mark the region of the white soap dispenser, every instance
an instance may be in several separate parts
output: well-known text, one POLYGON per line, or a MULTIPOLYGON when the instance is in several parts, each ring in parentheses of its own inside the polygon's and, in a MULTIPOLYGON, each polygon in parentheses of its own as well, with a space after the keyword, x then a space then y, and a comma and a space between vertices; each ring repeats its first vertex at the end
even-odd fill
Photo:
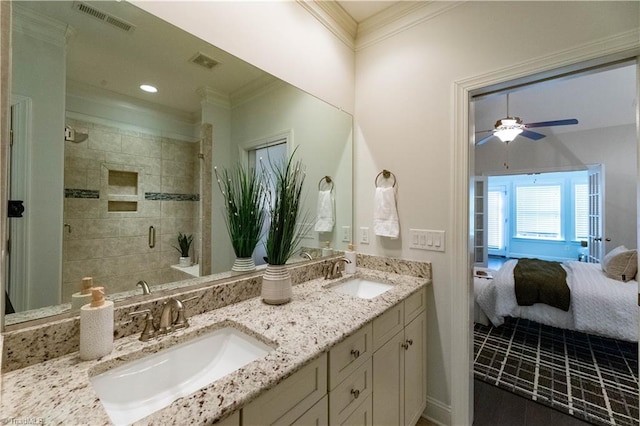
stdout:
POLYGON ((356 251, 355 253, 353 244, 349 244, 347 249, 344 254, 345 258, 346 258, 351 262, 349 263, 345 263, 345 268, 344 272, 347 274, 354 274, 356 271, 356 251))
POLYGON ((324 257, 333 255, 333 250, 330 246, 330 242, 329 241, 325 241, 327 242, 324 242, 324 246, 322 249, 322 256, 324 257))
POLYGON ((84 305, 91 302, 92 298, 91 291, 92 286, 93 288, 93 281, 92 277, 83 277, 81 284, 81 288, 79 292, 72 294, 71 301, 71 309, 75 311, 80 309, 84 305))
POLYGON ((114 305, 113 301, 104 300, 104 287, 95 287, 91 289, 92 301, 80 308, 80 342, 79 355, 82 360, 90 360, 99 358, 108 354, 112 351, 113 347, 114 311, 114 305))

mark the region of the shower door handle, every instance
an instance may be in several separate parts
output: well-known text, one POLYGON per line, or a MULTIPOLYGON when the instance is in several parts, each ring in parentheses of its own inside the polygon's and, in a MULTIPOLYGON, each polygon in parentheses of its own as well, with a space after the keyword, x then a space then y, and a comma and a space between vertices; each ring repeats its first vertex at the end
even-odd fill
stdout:
POLYGON ((156 234, 154 226, 150 226, 149 229, 148 243, 150 248, 154 248, 155 246, 156 238, 156 234))

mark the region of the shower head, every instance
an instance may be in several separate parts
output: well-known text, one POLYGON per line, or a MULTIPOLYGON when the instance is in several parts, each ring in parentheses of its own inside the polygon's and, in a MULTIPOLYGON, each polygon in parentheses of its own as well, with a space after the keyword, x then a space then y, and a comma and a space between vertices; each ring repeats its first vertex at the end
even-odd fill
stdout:
POLYGON ((84 133, 77 132, 71 127, 66 125, 65 130, 64 140, 76 143, 80 143, 84 141, 88 138, 88 134, 84 133))

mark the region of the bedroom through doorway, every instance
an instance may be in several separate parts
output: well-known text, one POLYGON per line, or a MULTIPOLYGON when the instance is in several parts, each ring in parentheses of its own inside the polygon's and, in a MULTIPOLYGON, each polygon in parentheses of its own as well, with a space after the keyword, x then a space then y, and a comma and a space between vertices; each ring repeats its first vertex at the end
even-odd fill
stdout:
MULTIPOLYGON (((557 416, 563 416, 567 424, 638 425, 638 378, 637 235, 638 216, 636 194, 638 146, 636 123, 637 99, 637 61, 633 59, 538 81, 533 77, 475 91, 470 105, 476 136, 472 158, 476 178, 470 196, 473 212, 472 234, 474 238, 474 369, 475 387, 491 387, 518 395, 528 404, 541 404, 555 409, 547 421, 558 424, 557 416), (519 306, 514 295, 512 307, 496 294, 504 292, 493 288, 502 283, 514 286, 514 272, 523 258, 533 258, 557 264, 572 295, 568 311, 556 312, 552 306, 519 306), (622 324, 592 325, 617 320, 607 317, 605 303, 624 303, 627 330, 618 332, 622 324), (606 295, 594 302, 579 283, 593 281, 594 288, 620 289, 622 302, 618 302, 606 295), (633 278, 628 271, 614 279, 603 272, 602 263, 612 272, 611 259, 621 257, 622 251, 633 268, 633 278), (602 181, 592 182, 587 170, 594 165, 602 166, 602 181), (495 132, 509 128, 521 131, 518 135, 501 140, 495 132), (501 205, 494 198, 504 194, 501 205), (592 303, 590 313, 583 305, 592 303), (497 220, 495 208, 502 209, 497 220), (489 225, 488 216, 496 221, 489 225), (503 307, 492 311, 492 305, 503 307)), ((512 412, 508 422, 526 422, 526 414, 538 410, 523 408, 512 412)), ((496 419, 476 417, 475 425, 495 423, 496 419)))

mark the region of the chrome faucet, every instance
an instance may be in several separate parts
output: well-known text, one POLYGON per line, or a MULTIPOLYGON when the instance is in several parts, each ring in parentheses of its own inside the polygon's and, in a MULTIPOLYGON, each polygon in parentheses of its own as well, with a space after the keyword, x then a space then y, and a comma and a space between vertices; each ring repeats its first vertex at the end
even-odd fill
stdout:
POLYGON ((167 334, 180 329, 190 327, 185 315, 183 303, 189 301, 199 298, 199 296, 195 296, 181 301, 172 297, 162 303, 162 308, 159 321, 156 323, 150 309, 144 309, 140 311, 133 312, 129 314, 130 316, 145 315, 145 325, 139 340, 146 341, 164 334, 167 334))
POLYGON ((151 293, 150 289, 146 281, 142 280, 139 280, 136 285, 142 287, 142 293, 143 295, 147 295, 151 293))
POLYGON ((325 274, 324 279, 333 279, 342 277, 342 272, 340 268, 340 263, 344 263, 346 264, 351 262, 348 258, 344 257, 340 257, 329 263, 325 269, 325 274))

